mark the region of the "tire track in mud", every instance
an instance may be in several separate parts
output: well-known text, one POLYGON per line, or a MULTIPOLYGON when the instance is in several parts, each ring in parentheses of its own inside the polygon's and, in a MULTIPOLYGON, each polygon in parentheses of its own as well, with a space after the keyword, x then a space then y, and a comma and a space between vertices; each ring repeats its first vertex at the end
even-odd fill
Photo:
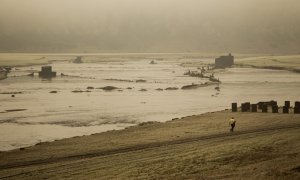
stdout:
MULTIPOLYGON (((280 126, 267 127, 269 128, 252 129, 231 133, 225 132, 227 133, 222 133, 203 136, 188 138, 169 141, 157 142, 145 144, 134 145, 126 147, 108 150, 104 150, 68 156, 53 158, 43 159, 30 161, 20 162, 2 165, 0 165, 0 175, 2 170, 7 170, 16 168, 20 168, 28 166, 35 166, 55 163, 67 161, 72 161, 92 158, 96 157, 114 155, 122 153, 126 153, 131 152, 166 146, 182 144, 200 141, 206 140, 210 140, 222 138, 238 136, 250 134, 261 133, 265 133, 278 130, 300 129, 300 124, 296 124, 292 125, 280 126)), ((26 172, 22 173, 9 176, 0 176, 0 179, 8 178, 20 175, 26 173, 26 172)))

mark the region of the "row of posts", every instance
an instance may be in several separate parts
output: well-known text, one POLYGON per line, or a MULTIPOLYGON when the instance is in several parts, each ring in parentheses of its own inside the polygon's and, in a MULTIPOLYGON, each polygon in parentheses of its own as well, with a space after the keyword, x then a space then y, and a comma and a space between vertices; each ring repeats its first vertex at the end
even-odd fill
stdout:
MULTIPOLYGON (((246 102, 241 104, 241 111, 244 112, 258 112, 258 110, 262 110, 260 111, 266 113, 268 112, 268 108, 269 106, 272 107, 272 113, 277 113, 279 112, 279 108, 277 102, 278 101, 271 101, 267 102, 260 102, 256 104, 251 104, 250 102, 246 102)), ((285 103, 283 107, 283 113, 288 114, 291 107, 290 102, 291 101, 285 101, 285 103)), ((296 114, 300 114, 300 102, 296 100, 294 108, 294 113, 296 114)), ((238 108, 237 103, 232 103, 232 112, 237 112, 238 110, 238 108)))

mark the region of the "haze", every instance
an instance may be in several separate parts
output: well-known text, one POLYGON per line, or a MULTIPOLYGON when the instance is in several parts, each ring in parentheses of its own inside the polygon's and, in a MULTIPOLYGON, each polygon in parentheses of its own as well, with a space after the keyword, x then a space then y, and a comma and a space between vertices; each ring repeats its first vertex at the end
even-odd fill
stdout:
POLYGON ((7 52, 229 52, 252 53, 300 53, 300 0, 294 0, 163 0, 22 0, 0 0, 0 52, 7 52))

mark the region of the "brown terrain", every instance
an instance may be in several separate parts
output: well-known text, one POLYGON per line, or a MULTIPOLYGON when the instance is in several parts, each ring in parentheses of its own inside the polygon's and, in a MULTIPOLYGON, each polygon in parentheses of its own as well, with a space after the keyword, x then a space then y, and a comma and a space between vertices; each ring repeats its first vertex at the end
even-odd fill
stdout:
POLYGON ((146 123, 123 130, 106 132, 89 136, 77 137, 50 142, 41 143, 34 146, 0 153, 0 179, 105 179, 226 179, 300 179, 300 114, 244 113, 232 113, 228 111, 222 111, 177 119, 164 123, 146 123), (236 118, 237 124, 235 132, 230 134, 228 120, 232 115, 236 118))

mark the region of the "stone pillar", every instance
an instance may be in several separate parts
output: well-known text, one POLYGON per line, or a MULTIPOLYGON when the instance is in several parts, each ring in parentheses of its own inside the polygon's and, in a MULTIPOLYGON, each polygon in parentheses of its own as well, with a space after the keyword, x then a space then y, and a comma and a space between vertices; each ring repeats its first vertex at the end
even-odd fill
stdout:
POLYGON ((277 101, 272 100, 272 101, 269 102, 270 106, 274 107, 272 106, 278 106, 277 101))
POLYGON ((251 105, 250 102, 245 102, 246 110, 246 111, 250 112, 251 105))
POLYGON ((294 114, 300 114, 300 107, 294 107, 294 114))
POLYGON ((263 104, 262 108, 262 112, 267 113, 268 111, 268 105, 267 104, 263 104))
POLYGON ((251 112, 257 112, 257 104, 252 104, 251 107, 251 112))
POLYGON ((300 114, 300 102, 298 101, 296 101, 295 103, 294 110, 295 115, 296 114, 300 114))
POLYGON ((237 103, 232 103, 232 112, 237 112, 237 103))
POLYGON ((246 112, 246 107, 245 103, 242 103, 241 106, 241 110, 242 112, 246 112))
POLYGON ((285 107, 290 108, 290 101, 285 101, 285 107))
POLYGON ((278 113, 278 107, 279 106, 276 105, 272 106, 272 113, 278 113))
POLYGON ((262 102, 258 102, 257 105, 258 105, 258 109, 262 109, 262 108, 263 103, 262 102))
POLYGON ((284 106, 283 108, 283 112, 284 114, 288 114, 289 112, 289 107, 284 106))

